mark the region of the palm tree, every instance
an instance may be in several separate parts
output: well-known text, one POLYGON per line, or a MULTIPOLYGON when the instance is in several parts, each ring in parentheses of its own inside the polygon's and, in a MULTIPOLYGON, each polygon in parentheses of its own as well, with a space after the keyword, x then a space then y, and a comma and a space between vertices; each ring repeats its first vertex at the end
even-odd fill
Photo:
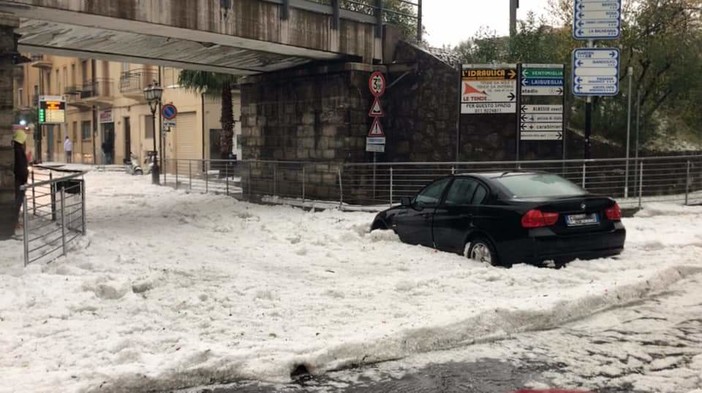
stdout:
POLYGON ((221 97, 221 115, 220 120, 222 130, 220 134, 220 149, 221 159, 228 159, 233 147, 234 124, 232 94, 232 87, 236 85, 237 81, 237 77, 233 75, 201 71, 187 70, 182 70, 179 75, 178 81, 179 85, 187 90, 193 91, 199 94, 204 94, 213 97, 221 97))

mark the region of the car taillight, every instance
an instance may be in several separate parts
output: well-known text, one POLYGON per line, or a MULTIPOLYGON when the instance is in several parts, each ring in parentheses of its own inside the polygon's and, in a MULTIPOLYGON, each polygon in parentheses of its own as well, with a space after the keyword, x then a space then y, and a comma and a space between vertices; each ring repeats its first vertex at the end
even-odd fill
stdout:
POLYGON ((622 216, 620 207, 615 201, 615 204, 611 207, 607 209, 606 209, 605 213, 607 218, 612 221, 620 221, 622 216))
POLYGON ((553 225, 557 222, 558 218, 558 213, 550 212, 543 212, 536 209, 532 209, 525 213, 521 219, 521 223, 524 228, 533 228, 544 227, 553 225))

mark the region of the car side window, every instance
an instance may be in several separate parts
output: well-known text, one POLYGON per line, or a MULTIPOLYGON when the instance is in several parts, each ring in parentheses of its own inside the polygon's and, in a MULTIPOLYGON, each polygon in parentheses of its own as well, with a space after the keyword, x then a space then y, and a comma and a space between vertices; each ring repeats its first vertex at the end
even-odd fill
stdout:
POLYGON ((456 178, 449 189, 445 202, 445 204, 451 206, 462 205, 466 205, 470 204, 475 190, 478 185, 477 181, 471 178, 456 178))
POLYGON ((488 191, 486 187, 482 185, 477 185, 477 189, 476 189, 472 199, 472 204, 476 205, 483 204, 485 201, 488 194, 488 191))
POLYGON ((437 206, 440 200, 444 190, 451 178, 445 178, 437 181, 431 184, 425 188, 416 196, 414 201, 417 206, 424 207, 437 206))

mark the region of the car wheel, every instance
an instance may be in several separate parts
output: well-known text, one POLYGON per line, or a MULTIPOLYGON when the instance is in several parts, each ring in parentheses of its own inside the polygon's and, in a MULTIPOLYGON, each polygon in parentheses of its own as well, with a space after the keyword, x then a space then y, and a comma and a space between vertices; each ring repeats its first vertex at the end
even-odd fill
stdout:
POLYGON ((502 266, 498 258, 496 251, 491 242, 484 238, 480 237, 472 240, 468 243, 466 255, 468 258, 477 262, 483 263, 494 266, 502 266))
POLYGON ((135 173, 135 175, 143 175, 143 171, 139 170, 136 170, 135 173))

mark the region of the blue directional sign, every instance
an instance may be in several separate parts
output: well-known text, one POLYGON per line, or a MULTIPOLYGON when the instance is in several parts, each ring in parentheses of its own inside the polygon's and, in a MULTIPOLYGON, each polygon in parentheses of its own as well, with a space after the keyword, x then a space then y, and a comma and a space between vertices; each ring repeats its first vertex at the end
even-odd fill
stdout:
POLYGON ((618 48, 581 48, 574 50, 572 55, 573 71, 573 93, 577 96, 613 96, 618 94, 619 90, 619 63, 620 53, 618 48))
POLYGON ((563 95, 564 79, 564 66, 561 64, 522 64, 521 77, 521 94, 524 96, 558 96, 563 95))
POLYGON ((620 37, 621 31, 621 0, 575 0, 574 8, 573 29, 573 37, 580 40, 611 39, 616 39, 620 37))

